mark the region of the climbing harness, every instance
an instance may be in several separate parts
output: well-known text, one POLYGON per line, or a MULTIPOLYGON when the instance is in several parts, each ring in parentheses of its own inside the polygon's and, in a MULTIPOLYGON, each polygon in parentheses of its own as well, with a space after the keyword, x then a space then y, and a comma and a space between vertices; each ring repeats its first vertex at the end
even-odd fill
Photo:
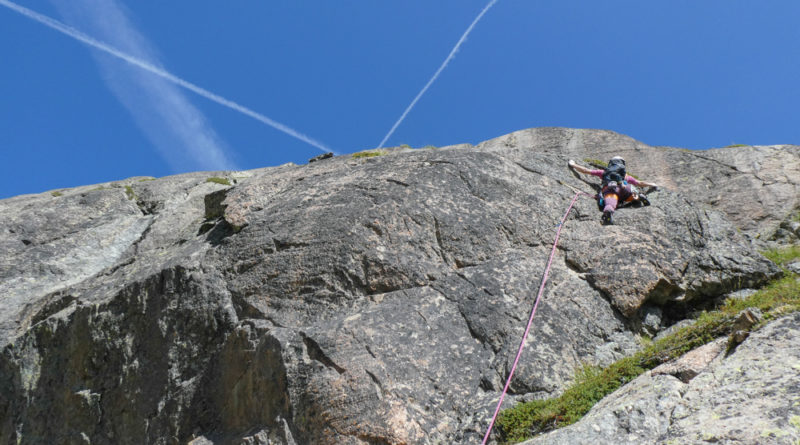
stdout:
POLYGON ((551 265, 556 252, 558 242, 562 228, 572 208, 580 195, 584 195, 594 199, 594 195, 578 190, 570 186, 576 192, 559 224, 553 245, 534 304, 515 359, 509 374, 500 398, 489 426, 483 439, 482 445, 486 444, 498 415, 503 401, 511 382, 514 373, 521 356, 524 345, 532 325, 533 320, 539 303, 543 294, 543 291, 548 278, 551 265))

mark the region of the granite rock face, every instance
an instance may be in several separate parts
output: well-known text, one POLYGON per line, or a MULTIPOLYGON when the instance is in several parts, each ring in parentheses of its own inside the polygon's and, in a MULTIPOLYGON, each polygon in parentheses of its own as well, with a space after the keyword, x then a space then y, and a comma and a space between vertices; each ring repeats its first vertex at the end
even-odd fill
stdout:
POLYGON ((565 167, 568 159, 606 158, 621 153, 637 176, 667 185, 650 196, 652 206, 617 211, 617 226, 601 226, 595 201, 580 197, 566 223, 545 295, 507 401, 557 395, 582 363, 607 364, 638 349, 637 334, 667 327, 676 315, 737 289, 756 287, 782 272, 756 252, 752 239, 770 237, 797 213, 798 147, 735 148, 697 153, 648 146, 611 132, 552 128, 525 130, 471 147, 462 145, 433 150, 391 150, 383 156, 359 159, 348 156, 321 159, 304 166, 288 165, 244 172, 196 173, 152 180, 136 179, 0 200, 0 443, 98 443, 453 444, 479 441, 512 363, 561 217, 577 188, 592 193, 596 178, 577 178, 565 167), (759 177, 777 179, 769 186, 780 199, 763 201, 763 216, 751 223, 740 203, 727 202, 748 195, 759 177), (704 184, 731 191, 715 201, 704 184), (211 177, 225 178, 232 186, 209 181, 211 177))
POLYGON ((699 151, 650 146, 623 135, 608 131, 555 128, 541 128, 516 132, 478 145, 486 149, 523 148, 568 154, 578 162, 585 158, 606 161, 617 154, 627 159, 628 171, 643 179, 660 184, 696 203, 712 207, 722 212, 740 230, 749 237, 764 239, 776 238, 786 242, 797 241, 796 226, 792 225, 800 214, 800 146, 794 145, 727 147, 699 151))

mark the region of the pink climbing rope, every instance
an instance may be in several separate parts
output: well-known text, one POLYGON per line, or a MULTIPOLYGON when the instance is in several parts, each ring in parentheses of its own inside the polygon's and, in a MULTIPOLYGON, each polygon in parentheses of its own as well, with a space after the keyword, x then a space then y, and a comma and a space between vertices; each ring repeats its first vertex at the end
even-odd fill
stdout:
POLYGON ((546 282, 548 278, 551 265, 556 252, 558 242, 562 228, 570 212, 578 198, 581 194, 593 197, 592 195, 582 191, 576 191, 575 194, 558 226, 554 242, 545 270, 539 290, 518 350, 517 354, 506 382, 502 393, 489 426, 483 439, 482 445, 486 444, 498 415, 503 401, 511 382, 514 373, 521 356, 524 345, 532 325, 533 320, 539 303, 542 296, 546 282))

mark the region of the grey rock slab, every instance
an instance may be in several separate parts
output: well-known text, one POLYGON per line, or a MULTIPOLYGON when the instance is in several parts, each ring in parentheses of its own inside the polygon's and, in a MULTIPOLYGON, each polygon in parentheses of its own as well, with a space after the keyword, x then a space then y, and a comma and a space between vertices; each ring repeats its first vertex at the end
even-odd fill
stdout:
POLYGON ((727 338, 721 338, 691 351, 675 360, 663 364, 655 368, 650 371, 651 375, 671 375, 681 380, 682 382, 687 383, 707 368, 709 364, 725 350, 728 343, 727 338))
POLYGON ((83 304, 80 299, 32 326, 3 349, 0 358, 0 438, 3 442, 35 443, 45 441, 67 443, 85 437, 93 443, 158 443, 178 434, 187 435, 193 431, 182 432, 180 428, 185 419, 200 419, 207 409, 193 403, 207 369, 219 350, 227 332, 232 330, 236 316, 225 289, 216 285, 217 277, 210 273, 175 266, 140 282, 128 284, 118 293, 97 304, 83 304))
POLYGON ((728 357, 718 356, 687 385, 674 377, 653 372, 642 375, 596 405, 585 417, 575 424, 537 437, 522 443, 526 445, 543 444, 603 444, 626 443, 649 444, 717 443, 740 444, 795 444, 800 438, 800 350, 796 347, 800 339, 800 314, 793 314, 770 323, 750 336, 728 357))
MULTIPOLYGON (((401 392, 397 400, 419 400, 420 409, 397 413, 372 396, 345 412, 383 413, 416 419, 405 423, 366 420, 356 423, 377 428, 370 433, 343 426, 321 434, 322 425, 302 429, 307 441, 345 443, 360 435, 462 442, 466 418, 477 422, 477 408, 468 396, 484 388, 498 392, 508 371, 536 291, 535 277, 540 276, 549 250, 539 238, 553 236, 554 223, 563 209, 543 205, 536 218, 532 206, 519 203, 519 197, 532 201, 539 199, 528 195, 528 178, 516 179, 511 173, 525 172, 516 165, 482 153, 432 151, 393 158, 389 155, 347 165, 347 176, 323 167, 334 165, 334 159, 308 170, 287 171, 287 177, 252 182, 232 190, 223 202, 226 222, 241 229, 219 244, 219 266, 229 274, 232 296, 250 317, 265 318, 279 327, 307 326, 301 331, 330 359, 331 366, 299 372, 328 383, 318 385, 320 394, 332 387, 324 375, 342 379, 352 394, 373 394, 374 380, 384 382, 383 373, 366 374, 357 370, 363 355, 354 354, 343 335, 323 342, 315 331, 330 331, 329 322, 366 311, 374 317, 372 335, 362 341, 380 355, 376 337, 402 319, 409 327, 420 321, 413 299, 430 299, 431 291, 419 295, 419 289, 436 289, 435 298, 448 302, 441 308, 452 308, 451 332, 439 331, 450 343, 441 344, 429 338, 421 344, 398 334, 385 359, 408 386, 424 389, 424 381, 446 381, 456 396, 426 398, 416 392, 412 397, 401 392), (388 311, 375 311, 388 299, 405 293, 414 297, 388 311), (403 370, 424 347, 432 348, 432 356, 409 372, 403 370), (456 359, 447 357, 464 349, 473 351, 456 359), (457 338, 453 329, 462 324, 457 338)), ((541 307, 541 322, 528 345, 513 388, 515 392, 557 393, 581 361, 608 362, 636 348, 633 335, 625 331, 624 320, 582 279, 561 262, 554 266, 550 292, 541 307), (605 338, 614 338, 620 343, 606 348, 605 338)), ((322 399, 341 400, 343 396, 332 392, 322 399)))
POLYGON ((693 202, 720 210, 739 229, 752 238, 768 238, 778 229, 782 221, 796 215, 800 206, 800 145, 790 145, 731 147, 702 150, 691 150, 649 146, 626 136, 611 131, 562 128, 533 128, 519 131, 478 144, 479 149, 503 152, 506 156, 533 150, 540 153, 557 155, 561 158, 571 158, 584 165, 583 159, 597 159, 604 162, 618 154, 626 159, 629 171, 642 179, 660 184, 670 191, 679 193, 693 202))
POLYGON ((0 302, 0 344, 4 344, 27 326, 70 301, 81 298, 78 289, 87 281, 86 288, 101 288, 101 282, 124 282, 132 270, 147 268, 159 270, 156 265, 177 257, 189 257, 183 243, 195 239, 203 221, 203 196, 222 187, 205 181, 210 177, 224 175, 218 172, 179 175, 155 180, 134 178, 119 182, 61 190, 59 197, 46 193, 22 199, 15 198, 0 201, 0 222, 7 230, 0 232, 0 244, 10 247, 0 259, 0 294, 5 296, 0 302), (104 276, 127 266, 128 271, 123 271, 110 280, 104 276))
POLYGON ((753 444, 792 444, 800 440, 800 427, 796 425, 800 410, 800 351, 797 347, 800 336, 800 314, 794 314, 771 323, 748 337, 731 356, 717 364, 711 371, 701 374, 690 383, 681 403, 673 414, 673 423, 666 435, 678 441, 713 440, 753 444))
POLYGON ((679 330, 686 327, 690 326, 696 323, 696 320, 692 319, 685 319, 677 322, 665 328, 661 331, 654 337, 653 336, 653 341, 658 341, 668 336, 673 334, 679 330))
POLYGON ((0 260, 0 303, 0 344, 4 344, 22 328, 29 325, 33 314, 41 308, 47 295, 76 284, 115 264, 130 246, 136 242, 150 225, 152 218, 143 216, 136 205, 127 198, 121 189, 92 190, 81 194, 60 197, 42 196, 35 200, 15 203, 0 201, 0 223, 5 229, 0 234, 4 245, 14 247, 5 251, 0 260))
MULTIPOLYGON (((581 220, 571 223, 570 234, 562 241, 567 261, 597 289, 609 297, 616 308, 628 317, 634 317, 644 304, 662 305, 668 302, 686 302, 699 299, 709 299, 716 295, 743 287, 757 286, 780 274, 779 269, 764 258, 752 255, 752 248, 718 212, 697 208, 680 196, 667 192, 660 192, 651 206, 638 209, 622 209, 617 212, 618 225, 598 229, 594 220, 581 220)), ((579 211, 591 212, 594 202, 581 202, 579 211)))
MULTIPOLYGON (((795 147, 765 147, 739 153, 730 168, 724 151, 702 157, 680 150, 649 146, 613 132, 549 128, 526 130, 479 144, 420 150, 392 147, 376 158, 337 156, 302 166, 292 164, 243 172, 200 172, 149 180, 141 178, 0 200, 0 284, 5 295, 0 300, 0 443, 35 443, 45 437, 57 442, 134 443, 200 442, 301 444, 472 443, 479 441, 513 362, 559 222, 576 189, 593 191, 597 178, 578 178, 566 168, 567 160, 625 155, 634 173, 668 186, 650 195, 651 207, 619 210, 617 226, 601 227, 595 202, 581 197, 566 223, 547 287, 505 403, 560 394, 583 363, 606 365, 639 349, 636 329, 653 311, 712 301, 742 287, 755 287, 782 272, 756 252, 751 240, 788 219, 793 202, 795 147), (776 178, 755 224, 738 226, 751 208, 728 203, 715 204, 703 187, 715 180, 724 200, 747 197, 761 178, 776 178), (225 178, 231 185, 208 182, 211 177, 225 178)), ((661 418, 640 418, 642 428, 661 418)))
POLYGON ((528 445, 545 444, 552 445, 603 444, 634 443, 639 445, 662 443, 661 438, 668 430, 672 421, 672 412, 682 399, 685 385, 675 377, 662 375, 653 376, 643 375, 623 387, 594 406, 590 412, 576 424, 538 436, 521 444, 528 445))
POLYGON ((721 197, 716 204, 743 231, 757 234, 764 237, 775 231, 787 216, 796 214, 800 204, 800 147, 792 145, 773 146, 733 147, 693 153, 702 160, 717 162, 719 166, 711 171, 719 171, 722 181, 712 178, 716 183, 705 191, 697 185, 692 186, 691 190, 706 197, 711 190, 721 197))
POLYGON ((641 308, 642 317, 642 325, 648 332, 651 335, 659 331, 661 327, 663 316, 663 311, 659 307, 655 306, 647 306, 641 308))
POLYGON ((726 296, 726 298, 741 300, 744 300, 756 293, 758 291, 755 289, 742 289, 731 293, 726 296))

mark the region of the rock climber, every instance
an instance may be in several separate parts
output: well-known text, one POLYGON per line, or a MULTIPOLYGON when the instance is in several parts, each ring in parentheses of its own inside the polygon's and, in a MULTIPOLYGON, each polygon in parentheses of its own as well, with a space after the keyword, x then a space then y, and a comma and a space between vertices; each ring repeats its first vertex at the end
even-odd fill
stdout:
POLYGON ((608 162, 608 166, 604 169, 591 169, 583 167, 577 164, 571 159, 568 163, 569 167, 580 173, 596 176, 602 178, 601 187, 601 191, 598 195, 598 203, 603 212, 602 223, 608 225, 613 224, 613 214, 616 209, 619 202, 625 203, 634 201, 639 199, 638 193, 630 186, 649 187, 658 188, 656 184, 636 179, 626 173, 625 164, 625 160, 619 156, 615 156, 608 162))

